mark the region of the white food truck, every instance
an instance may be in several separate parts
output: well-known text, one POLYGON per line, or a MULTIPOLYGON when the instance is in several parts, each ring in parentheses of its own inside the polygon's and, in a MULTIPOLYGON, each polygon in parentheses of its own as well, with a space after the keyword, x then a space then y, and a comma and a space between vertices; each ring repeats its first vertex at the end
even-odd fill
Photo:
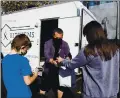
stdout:
POLYGON ((92 13, 79 1, 72 1, 70 2, 66 2, 58 4, 48 6, 44 6, 39 8, 37 7, 25 10, 15 12, 10 14, 2 15, 2 29, 1 27, 2 37, 1 43, 2 51, 4 56, 10 52, 11 48, 11 42, 14 37, 19 34, 26 34, 30 39, 32 43, 32 47, 31 48, 26 55, 30 62, 30 64, 33 70, 37 67, 42 67, 42 66, 44 62, 44 43, 51 38, 52 38, 52 33, 53 29, 58 27, 62 29, 64 32, 63 40, 67 41, 69 45, 71 54, 72 54, 72 57, 75 57, 79 51, 80 48, 86 45, 87 42, 85 38, 82 34, 83 27, 89 22, 96 19, 92 13))

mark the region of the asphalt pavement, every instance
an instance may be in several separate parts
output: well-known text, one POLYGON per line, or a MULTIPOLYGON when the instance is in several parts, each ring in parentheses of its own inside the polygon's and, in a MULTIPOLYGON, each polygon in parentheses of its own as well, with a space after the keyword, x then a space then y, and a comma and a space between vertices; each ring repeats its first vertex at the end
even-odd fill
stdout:
MULTIPOLYGON (((77 76, 76 83, 76 87, 74 88, 69 89, 69 90, 64 96, 64 98, 71 98, 68 96, 75 96, 72 98, 81 98, 82 84, 82 77, 81 76, 77 76)), ((39 77, 36 79, 37 80, 33 82, 30 86, 32 93, 33 97, 32 95, 32 98, 44 98, 40 96, 39 91, 41 83, 41 77, 39 77)), ((55 98, 54 95, 53 91, 51 90, 46 94, 46 98, 55 98)))
MULTIPOLYGON (((32 98, 55 98, 54 94, 51 89, 46 95, 46 97, 41 97, 39 93, 39 91, 41 83, 41 77, 38 77, 35 82, 33 82, 30 86, 32 93, 33 97, 32 95, 32 98)), ((82 90, 82 83, 83 79, 82 81, 82 75, 78 75, 80 76, 77 76, 76 81, 76 87, 71 89, 70 90, 67 94, 66 92, 66 95, 62 98, 70 98, 69 96, 73 95, 74 97, 71 98, 82 98, 81 96, 82 90)), ((118 95, 118 98, 120 98, 120 92, 118 95)))

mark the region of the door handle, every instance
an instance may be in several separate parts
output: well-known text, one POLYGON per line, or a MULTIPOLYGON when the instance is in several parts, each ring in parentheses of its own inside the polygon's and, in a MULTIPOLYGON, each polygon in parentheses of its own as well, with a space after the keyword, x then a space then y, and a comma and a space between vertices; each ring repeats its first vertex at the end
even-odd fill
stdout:
POLYGON ((79 46, 79 43, 75 43, 75 47, 79 46))

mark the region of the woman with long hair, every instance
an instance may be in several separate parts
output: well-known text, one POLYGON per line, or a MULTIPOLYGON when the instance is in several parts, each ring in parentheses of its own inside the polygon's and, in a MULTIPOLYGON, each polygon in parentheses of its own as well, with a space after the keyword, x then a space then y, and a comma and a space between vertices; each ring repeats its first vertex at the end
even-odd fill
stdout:
POLYGON ((85 47, 81 49, 77 56, 71 60, 64 59, 60 57, 57 59, 59 63, 61 62, 63 66, 64 66, 67 68, 73 69, 81 67, 83 72, 83 98, 117 98, 117 94, 119 90, 119 54, 119 50, 116 44, 111 42, 107 39, 107 35, 104 31, 101 25, 101 24, 96 21, 91 21, 85 26, 83 32, 84 36, 86 36, 88 43, 85 47))

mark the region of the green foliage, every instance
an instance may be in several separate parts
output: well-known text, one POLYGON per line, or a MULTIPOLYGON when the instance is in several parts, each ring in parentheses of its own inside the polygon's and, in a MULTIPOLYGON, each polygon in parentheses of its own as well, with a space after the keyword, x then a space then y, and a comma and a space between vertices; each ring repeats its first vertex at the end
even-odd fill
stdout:
POLYGON ((34 7, 38 7, 46 5, 55 4, 55 3, 59 3, 59 1, 44 1, 46 0, 42 1, 4 1, 2 0, 1 2, 1 6, 3 10, 4 13, 8 13, 12 12, 26 9, 34 7))

